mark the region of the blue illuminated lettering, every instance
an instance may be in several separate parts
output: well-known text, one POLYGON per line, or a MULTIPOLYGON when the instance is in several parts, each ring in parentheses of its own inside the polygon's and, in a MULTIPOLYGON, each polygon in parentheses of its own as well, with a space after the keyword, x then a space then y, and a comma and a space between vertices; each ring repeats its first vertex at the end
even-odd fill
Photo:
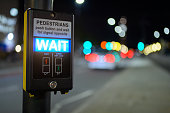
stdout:
POLYGON ((40 38, 34 38, 33 43, 33 51, 38 52, 69 52, 71 51, 70 47, 71 49, 71 40, 65 39, 56 39, 40 38))

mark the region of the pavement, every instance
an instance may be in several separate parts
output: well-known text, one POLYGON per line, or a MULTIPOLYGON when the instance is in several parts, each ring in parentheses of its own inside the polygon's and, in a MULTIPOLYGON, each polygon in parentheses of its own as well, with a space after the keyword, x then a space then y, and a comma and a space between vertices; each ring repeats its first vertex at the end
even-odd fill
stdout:
POLYGON ((169 56, 167 55, 156 54, 152 54, 151 56, 150 54, 150 58, 155 62, 160 65, 165 69, 170 72, 170 54, 169 56))
MULTIPOLYGON (((144 58, 141 60, 140 58, 140 62, 142 63, 142 65, 138 65, 139 63, 134 64, 133 62, 129 64, 128 68, 123 71, 118 75, 114 77, 97 92, 92 96, 83 104, 77 109, 71 113, 170 113, 170 73, 157 65, 149 59, 144 58)), ((137 63, 139 60, 135 59, 136 61, 132 60, 137 63)))
POLYGON ((19 75, 20 74, 21 76, 22 72, 22 69, 23 71, 22 66, 22 60, 18 60, 20 61, 11 62, 5 61, 0 61, 0 77, 4 77, 11 76, 19 75))

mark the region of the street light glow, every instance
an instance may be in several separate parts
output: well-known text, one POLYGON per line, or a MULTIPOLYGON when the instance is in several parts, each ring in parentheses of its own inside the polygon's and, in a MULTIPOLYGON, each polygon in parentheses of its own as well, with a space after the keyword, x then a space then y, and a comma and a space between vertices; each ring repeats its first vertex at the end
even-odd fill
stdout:
POLYGON ((79 4, 83 4, 84 2, 84 0, 76 0, 76 3, 79 4))
POLYGON ((85 55, 86 55, 91 53, 91 49, 85 49, 84 47, 83 52, 85 55))
POLYGON ((108 50, 112 50, 113 46, 114 45, 110 42, 107 42, 106 45, 106 49, 108 50))
POLYGON ((7 36, 8 40, 13 40, 14 36, 14 34, 13 33, 9 33, 7 36))
POLYGON ((154 37, 157 38, 159 38, 160 37, 160 33, 157 31, 154 32, 154 37))
POLYGON ((86 49, 91 49, 92 45, 93 44, 89 41, 85 41, 83 44, 83 47, 86 49))
POLYGON ((127 30, 127 26, 125 24, 121 24, 118 26, 120 26, 122 30, 126 32, 127 30))
POLYGON ((169 28, 165 27, 164 29, 164 33, 168 35, 169 33, 169 28))
POLYGON ((161 49, 161 45, 158 41, 156 44, 157 48, 157 51, 160 51, 161 49))
POLYGON ((122 30, 121 34, 120 32, 119 35, 121 37, 125 37, 126 34, 125 31, 122 30))
POLYGON ((115 29, 116 34, 117 33, 121 33, 122 32, 122 28, 120 26, 116 26, 115 29))
POLYGON ((16 45, 15 50, 16 52, 20 52, 21 50, 21 46, 20 45, 16 45))
POLYGON ((11 8, 10 11, 10 15, 13 16, 17 16, 18 14, 18 9, 14 8, 11 8))
POLYGON ((140 51, 143 51, 144 49, 144 43, 143 42, 139 42, 137 46, 140 51))
POLYGON ((120 23, 125 25, 127 23, 127 19, 125 17, 121 17, 120 19, 120 23))
POLYGON ((128 47, 122 44, 121 47, 121 52, 125 54, 128 52, 128 47))
POLYGON ((113 18, 109 18, 107 21, 109 25, 115 25, 115 19, 113 18))

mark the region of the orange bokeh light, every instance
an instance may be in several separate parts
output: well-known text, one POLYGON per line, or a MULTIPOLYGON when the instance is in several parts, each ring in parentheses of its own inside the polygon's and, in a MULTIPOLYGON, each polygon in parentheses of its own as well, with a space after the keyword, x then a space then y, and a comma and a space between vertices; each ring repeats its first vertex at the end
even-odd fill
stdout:
POLYGON ((102 49, 106 49, 106 44, 107 42, 106 41, 102 41, 101 43, 101 47, 102 49))

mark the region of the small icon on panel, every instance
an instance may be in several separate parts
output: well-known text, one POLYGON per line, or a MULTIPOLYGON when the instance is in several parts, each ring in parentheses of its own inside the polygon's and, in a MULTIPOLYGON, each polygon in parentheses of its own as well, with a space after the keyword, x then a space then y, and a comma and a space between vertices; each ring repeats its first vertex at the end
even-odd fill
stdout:
POLYGON ((48 75, 46 74, 50 73, 50 57, 43 57, 42 62, 42 72, 44 75, 48 75))
POLYGON ((59 74, 62 73, 62 58, 55 58, 55 73, 59 74))

